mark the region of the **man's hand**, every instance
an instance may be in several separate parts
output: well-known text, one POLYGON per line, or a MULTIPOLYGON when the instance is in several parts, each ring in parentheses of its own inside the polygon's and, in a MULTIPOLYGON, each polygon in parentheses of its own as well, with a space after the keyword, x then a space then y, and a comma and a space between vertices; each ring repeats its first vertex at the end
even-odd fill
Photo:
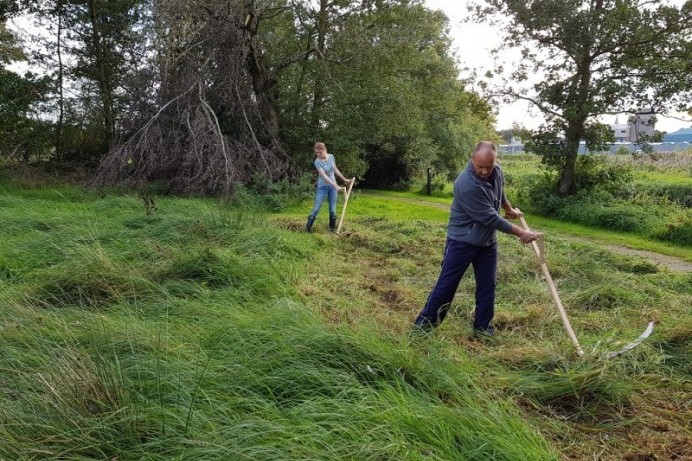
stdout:
POLYGON ((532 242, 536 240, 538 236, 535 233, 521 229, 522 232, 518 235, 519 238, 522 243, 527 244, 532 242))
POLYGON ((517 208, 511 208, 507 210, 505 210, 505 218, 508 219, 516 219, 523 215, 523 212, 519 211, 521 210, 517 208))

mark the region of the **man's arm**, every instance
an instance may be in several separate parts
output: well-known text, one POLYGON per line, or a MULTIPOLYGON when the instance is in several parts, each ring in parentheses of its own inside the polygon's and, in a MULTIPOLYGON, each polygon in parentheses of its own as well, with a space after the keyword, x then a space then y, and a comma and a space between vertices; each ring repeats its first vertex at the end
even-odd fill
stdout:
MULTIPOLYGON (((512 228, 511 233, 519 237, 523 244, 529 243, 537 239, 537 237, 535 233, 528 231, 516 225, 512 224, 512 228)), ((513 208, 508 200, 503 195, 503 201, 501 205, 505 212, 505 219, 515 219, 521 216, 523 216, 523 212, 517 208, 513 208)))
POLYGON ((505 212, 505 219, 515 219, 524 214, 517 208, 513 208, 509 201, 503 194, 503 200, 501 206, 505 212))
MULTIPOLYGON (((475 220, 488 227, 494 228, 503 232, 515 235, 524 243, 529 243, 537 238, 533 232, 527 231, 520 227, 512 224, 500 215, 497 211, 488 201, 483 192, 474 188, 470 190, 462 192, 467 200, 460 200, 461 206, 465 212, 475 220)), ((506 213, 508 208, 515 213, 522 213, 512 208, 505 196, 502 205, 506 213)), ((520 216, 518 214, 514 217, 520 216)))

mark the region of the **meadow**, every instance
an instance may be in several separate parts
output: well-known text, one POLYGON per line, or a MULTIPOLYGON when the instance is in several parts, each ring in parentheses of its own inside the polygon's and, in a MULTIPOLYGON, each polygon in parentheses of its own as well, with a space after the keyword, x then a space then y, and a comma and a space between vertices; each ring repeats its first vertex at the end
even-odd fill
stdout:
MULTIPOLYGON (((651 242, 664 242, 692 247, 692 151, 672 153, 631 155, 592 154, 579 156, 580 172, 577 176, 580 192, 570 197, 559 198, 554 195, 555 173, 548 170, 541 163, 540 157, 532 154, 504 154, 499 157, 505 172, 508 195, 512 201, 521 203, 523 210, 534 214, 568 223, 619 232, 628 235, 642 237, 651 242)), ((448 199, 452 197, 452 183, 445 178, 439 177, 434 180, 433 197, 448 199)), ((418 196, 425 196, 425 183, 419 181, 408 194, 418 196)))
POLYGON ((690 457, 689 415, 692 276, 670 271, 643 259, 626 256, 550 234, 547 259, 587 356, 577 358, 563 331, 529 248, 502 234, 495 341, 485 342, 470 338, 473 287, 471 274, 464 279, 447 322, 431 336, 410 336, 410 325, 436 279, 444 241, 447 212, 438 207, 401 201, 396 194, 354 193, 342 237, 327 233, 324 209, 313 235, 302 232, 307 202, 270 212, 265 201, 246 196, 228 204, 211 199, 153 196, 157 210, 146 209, 138 195, 88 190, 72 185, 0 177, 0 276, 0 459, 17 460, 243 460, 431 460, 686 459, 690 457), (603 354, 636 337, 651 319, 659 322, 652 338, 626 355, 607 361, 603 354))

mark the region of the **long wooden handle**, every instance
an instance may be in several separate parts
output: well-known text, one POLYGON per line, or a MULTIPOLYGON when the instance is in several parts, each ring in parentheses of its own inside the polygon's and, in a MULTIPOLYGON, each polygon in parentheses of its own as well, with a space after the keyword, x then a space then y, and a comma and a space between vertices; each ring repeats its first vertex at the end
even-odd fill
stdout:
POLYGON ((345 195, 345 199, 341 215, 339 221, 338 227, 336 233, 338 235, 340 234, 343 224, 346 212, 347 205, 348 203, 353 186, 355 183, 355 178, 352 178, 351 182, 345 195))
MULTIPOLYGON (((554 303, 559 313, 566 331, 571 341, 575 347, 579 356, 584 354, 582 347, 581 347, 572 327, 564 307, 561 301, 558 293, 545 261, 544 252, 534 240, 531 245, 535 253, 551 292, 554 303)), ((524 217, 520 215, 520 220, 524 230, 531 231, 524 217)))

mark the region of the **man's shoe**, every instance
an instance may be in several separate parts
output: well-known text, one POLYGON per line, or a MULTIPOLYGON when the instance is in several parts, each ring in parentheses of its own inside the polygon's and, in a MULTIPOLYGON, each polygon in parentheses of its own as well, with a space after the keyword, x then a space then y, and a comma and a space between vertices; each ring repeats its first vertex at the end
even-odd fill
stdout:
POLYGON ((496 340, 494 328, 490 326, 484 329, 480 329, 474 328, 473 332, 473 336, 475 339, 488 340, 496 340))
POLYGON ((336 230, 336 224, 337 216, 335 215, 330 215, 329 220, 329 228, 331 232, 335 232, 336 230))
POLYGON ((412 338, 426 337, 432 334, 434 330, 434 326, 429 322, 425 322, 421 324, 414 324, 409 334, 409 338, 414 339, 412 338))

